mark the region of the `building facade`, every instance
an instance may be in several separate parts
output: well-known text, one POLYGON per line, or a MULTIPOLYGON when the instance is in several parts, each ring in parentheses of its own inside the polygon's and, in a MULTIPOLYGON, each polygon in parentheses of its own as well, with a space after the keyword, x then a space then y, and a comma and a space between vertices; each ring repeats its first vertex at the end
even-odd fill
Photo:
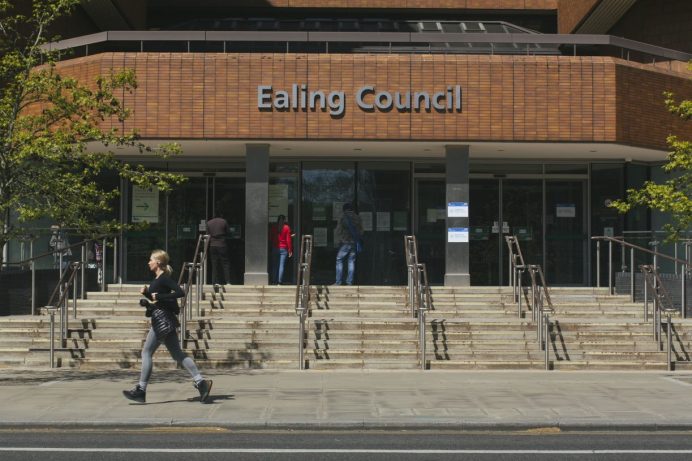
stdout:
POLYGON ((358 257, 356 283, 376 285, 406 284, 403 235, 415 234, 432 283, 451 285, 495 285, 508 283, 505 235, 517 235, 527 261, 543 266, 549 284, 587 286, 594 282, 592 236, 658 228, 660 217, 643 211, 623 217, 606 205, 648 179, 657 179, 667 152, 666 137, 671 133, 690 138, 690 128, 667 112, 661 95, 668 90, 683 98, 692 98, 692 74, 685 68, 692 51, 688 28, 677 25, 691 23, 690 2, 670 0, 652 16, 653 1, 463 0, 427 1, 266 0, 261 1, 152 1, 147 2, 95 1, 79 12, 81 34, 51 45, 66 52, 58 70, 87 81, 116 69, 134 68, 139 88, 122 98, 133 115, 122 126, 116 120, 107 125, 137 130, 143 139, 153 142, 179 141, 184 154, 164 162, 121 151, 122 158, 185 174, 189 181, 170 194, 139 190, 123 182, 119 217, 126 222, 149 221, 149 229, 125 234, 117 254, 125 282, 146 279, 145 261, 151 248, 166 247, 176 265, 191 258, 199 226, 213 214, 223 215, 232 227, 229 237, 233 283, 267 284, 268 224, 285 213, 297 237, 314 236, 313 283, 333 283, 336 245, 333 232, 344 202, 352 202, 365 223, 364 252, 358 257), (655 23, 640 27, 647 15, 655 23))

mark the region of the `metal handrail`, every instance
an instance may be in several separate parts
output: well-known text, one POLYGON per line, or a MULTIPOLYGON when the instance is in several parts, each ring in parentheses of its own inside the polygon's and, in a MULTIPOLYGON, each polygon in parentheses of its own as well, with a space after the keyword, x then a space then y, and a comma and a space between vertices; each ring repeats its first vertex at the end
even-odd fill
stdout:
POLYGON ((301 239, 299 267, 296 285, 295 306, 296 315, 299 317, 299 341, 298 345, 299 353, 299 370, 305 369, 304 351, 305 345, 305 321, 309 314, 310 306, 310 288, 311 268, 313 245, 313 235, 303 235, 301 239))
POLYGON ((648 312, 648 287, 653 294, 653 331, 654 339, 657 343, 660 351, 662 347, 661 340, 662 330, 661 313, 665 314, 667 318, 667 327, 666 331, 667 337, 667 367, 668 371, 672 371, 672 313, 677 312, 677 310, 673 305, 669 295, 662 283, 656 267, 649 265, 639 265, 640 269, 644 276, 645 282, 645 320, 648 312))
POLYGON ((531 284, 531 306, 533 319, 536 323, 537 340, 540 349, 545 351, 545 369, 549 370, 550 328, 550 322, 549 313, 554 313, 554 308, 550 299, 549 291, 540 265, 528 265, 527 268, 530 276, 531 284))
POLYGON ((192 292, 191 288, 194 283, 195 285, 197 316, 200 316, 200 299, 201 301, 204 282, 202 276, 202 272, 206 261, 210 238, 208 234, 200 234, 197 241, 194 254, 193 261, 183 263, 177 284, 182 287, 185 294, 181 301, 180 309, 181 313, 180 317, 181 319, 180 337, 181 345, 187 337, 187 322, 191 317, 191 312, 190 308, 192 304, 190 300, 192 292), (188 279, 183 283, 186 273, 188 279))
POLYGON ((692 54, 615 36, 594 34, 538 34, 516 33, 470 33, 418 32, 364 32, 294 31, 105 31, 48 43, 41 47, 46 51, 56 51, 85 46, 88 54, 88 46, 111 41, 124 42, 140 42, 140 50, 144 50, 143 43, 149 41, 168 41, 187 42, 187 51, 191 42, 205 42, 209 41, 240 42, 309 42, 342 43, 355 42, 366 43, 409 44, 426 42, 433 43, 466 43, 567 45, 575 48, 579 45, 596 46, 612 46, 628 51, 627 59, 630 51, 680 61, 692 60, 692 54))
POLYGON ((50 314, 50 336, 49 341, 50 367, 55 368, 54 352, 55 350, 54 330, 55 326, 55 311, 60 310, 60 348, 66 348, 68 329, 68 301, 70 290, 72 287, 73 315, 76 320, 77 316, 77 285, 75 282, 77 273, 83 265, 81 261, 71 262, 66 270, 62 273, 60 278, 48 301, 47 305, 42 308, 50 314))
MULTIPOLYGON (((653 265, 656 269, 658 258, 662 258, 681 265, 681 312, 682 318, 686 318, 687 290, 686 283, 691 264, 690 261, 671 256, 624 241, 624 237, 592 236, 591 239, 596 241, 597 287, 601 287, 600 280, 601 267, 600 260, 600 245, 601 241, 607 241, 609 245, 608 270, 608 281, 609 293, 613 295, 613 243, 621 245, 623 254, 626 247, 630 249, 630 294, 632 302, 635 302, 634 277, 634 250, 639 251, 653 256, 653 265)), ((689 251, 686 250, 686 258, 689 258, 689 251)))
POLYGON ((522 276, 527 267, 522 254, 519 242, 516 236, 505 236, 505 240, 508 246, 509 254, 509 265, 508 269, 509 277, 509 282, 513 289, 513 297, 514 301, 518 306, 518 314, 521 319, 522 315, 522 276))
POLYGON ((426 357, 426 325, 425 318, 426 314, 431 308, 431 301, 430 290, 426 266, 424 263, 418 263, 416 268, 418 284, 417 290, 418 294, 418 306, 417 310, 419 339, 419 357, 421 369, 424 370, 427 368, 426 357))
POLYGON ((417 300, 419 295, 418 291, 419 283, 419 273, 417 269, 418 263, 417 240, 415 235, 408 235, 404 237, 405 254, 407 269, 407 283, 408 305, 410 309, 411 315, 414 319, 416 316, 416 310, 417 300))

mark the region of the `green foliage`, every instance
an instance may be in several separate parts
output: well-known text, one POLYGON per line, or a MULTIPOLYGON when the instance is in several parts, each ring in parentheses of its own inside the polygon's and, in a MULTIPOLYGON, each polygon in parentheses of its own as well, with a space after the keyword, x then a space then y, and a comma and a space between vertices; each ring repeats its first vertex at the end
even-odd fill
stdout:
MULTIPOLYGON (((682 237, 682 233, 690 230, 692 225, 692 142, 688 140, 681 140, 674 136, 668 136, 667 142, 671 150, 668 155, 667 162, 662 168, 667 173, 671 174, 671 178, 660 184, 649 181, 645 182, 641 189, 629 189, 625 200, 614 201, 611 205, 621 213, 625 213, 638 205, 669 214, 672 221, 663 228, 668 233, 666 241, 677 241, 682 237)), ((689 122, 692 117, 692 101, 684 100, 678 103, 671 92, 664 93, 665 103, 671 113, 689 122)))
POLYGON ((114 157, 113 150, 120 149, 164 157, 178 153, 180 149, 176 144, 163 145, 153 148, 140 143, 136 132, 126 132, 120 128, 102 129, 103 122, 126 120, 130 114, 116 95, 133 92, 137 85, 133 70, 125 70, 100 77, 90 85, 59 74, 56 69, 54 56, 41 46, 49 41, 45 31, 57 18, 69 14, 80 0, 33 0, 30 14, 24 15, 17 12, 13 1, 0 0, 0 247, 21 232, 21 222, 42 218, 48 218, 67 226, 92 234, 117 230, 121 227, 118 222, 105 220, 119 191, 104 189, 100 180, 105 173, 116 174, 142 187, 156 186, 164 192, 185 179, 179 175, 149 170, 139 165, 125 164, 114 157))

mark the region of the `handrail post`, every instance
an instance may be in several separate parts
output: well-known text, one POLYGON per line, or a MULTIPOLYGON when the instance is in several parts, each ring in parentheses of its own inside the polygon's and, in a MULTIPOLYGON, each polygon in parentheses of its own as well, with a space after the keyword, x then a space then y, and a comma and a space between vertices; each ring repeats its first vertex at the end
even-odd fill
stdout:
POLYGON ((35 262, 32 258, 31 265, 31 310, 32 316, 36 315, 36 267, 35 262))
MULTIPOLYGON (((630 248, 630 288, 631 302, 634 303, 635 301, 635 272, 634 259, 635 261, 634 252, 634 248, 630 248)), ((624 246, 623 249, 624 252, 624 246)))
POLYGON ((74 266, 73 269, 73 274, 71 278, 72 282, 73 294, 73 318, 77 320, 77 297, 78 291, 77 280, 76 275, 78 266, 74 266))
POLYGON ((54 330, 55 324, 55 314, 54 309, 49 309, 50 317, 50 331, 49 336, 50 346, 50 368, 54 368, 54 344, 55 334, 54 330))
POLYGON ((544 338, 545 356, 545 370, 548 371, 550 370, 550 345, 551 341, 550 336, 550 322, 549 315, 545 314, 544 322, 545 330, 544 338))
POLYGON ((648 292, 648 284, 646 280, 646 273, 642 272, 643 279, 644 293, 644 321, 648 323, 648 309, 649 305, 648 292))
POLYGON ((672 370, 672 324, 670 312, 667 316, 667 370, 670 371, 672 370))
POLYGON ((81 253, 81 262, 82 260, 81 269, 81 292, 80 299, 85 299, 86 274, 87 249, 87 244, 86 242, 82 244, 81 253))
POLYGON ((597 283, 597 287, 600 288, 601 286, 600 270, 601 266, 600 256, 601 242, 600 240, 596 240, 596 257, 597 269, 596 273, 597 283))
POLYGON ((101 283, 102 281, 101 291, 103 292, 107 291, 106 285, 106 279, 107 257, 107 239, 103 237, 102 244, 102 253, 101 251, 102 257, 101 263, 102 269, 102 274, 101 283))
POLYGON ((609 294, 612 295, 613 293, 613 282, 612 278, 613 272, 613 259, 612 261, 613 253, 613 241, 609 239, 609 246, 608 253, 609 257, 608 272, 608 280, 609 294))
POLYGON ((118 247, 118 239, 116 235, 114 238, 113 236, 113 282, 114 284, 119 282, 118 275, 118 253, 117 255, 118 247))
POLYGON ((521 319, 522 315, 522 297, 523 299, 522 290, 523 292, 522 285, 522 277, 524 269, 522 268, 523 269, 518 269, 517 275, 518 295, 518 306, 519 316, 521 319))

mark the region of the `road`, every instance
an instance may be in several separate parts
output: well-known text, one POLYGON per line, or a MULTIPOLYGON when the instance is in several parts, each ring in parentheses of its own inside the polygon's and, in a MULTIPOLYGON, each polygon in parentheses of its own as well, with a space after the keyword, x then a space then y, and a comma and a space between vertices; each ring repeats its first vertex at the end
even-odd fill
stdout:
POLYGON ((469 460, 648 460, 663 456, 670 461, 692 459, 692 432, 563 432, 550 428, 519 432, 393 431, 335 431, 331 430, 271 431, 236 431, 219 428, 172 428, 110 429, 28 428, 0 430, 0 458, 4 461, 49 460, 91 461, 95 459, 107 461, 235 460, 346 460, 350 461, 469 460))

